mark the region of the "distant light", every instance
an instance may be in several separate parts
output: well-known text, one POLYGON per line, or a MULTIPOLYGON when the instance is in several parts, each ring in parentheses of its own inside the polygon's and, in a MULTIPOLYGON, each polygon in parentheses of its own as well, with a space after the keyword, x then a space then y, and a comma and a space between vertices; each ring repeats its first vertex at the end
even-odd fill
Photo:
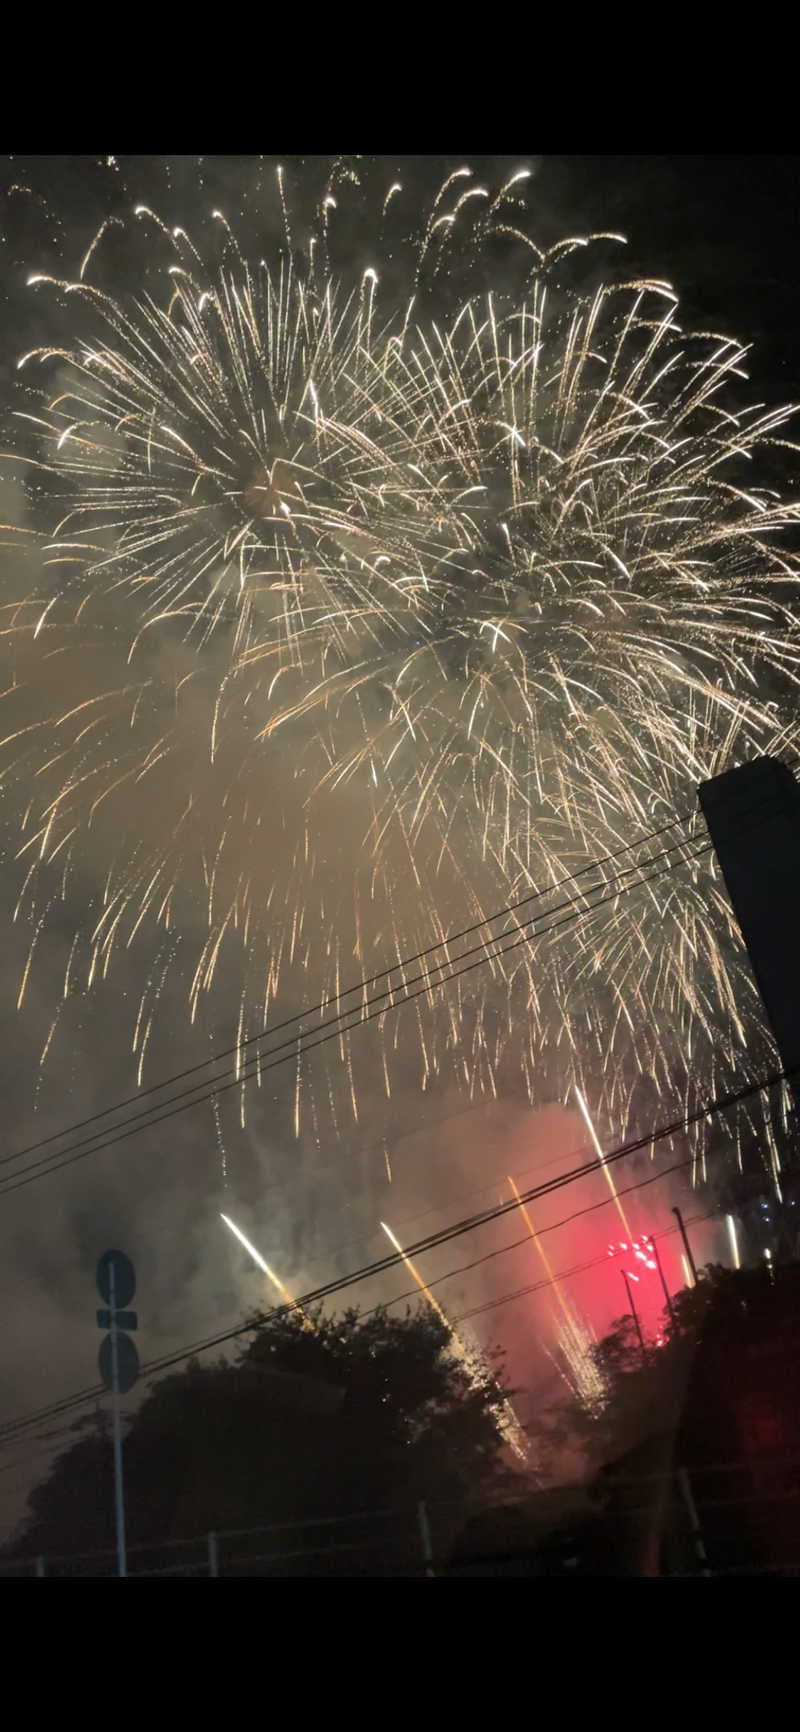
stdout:
POLYGON ((731 1249, 735 1269, 739 1270, 741 1267, 735 1222, 733 1216, 728 1214, 726 1218, 731 1249))

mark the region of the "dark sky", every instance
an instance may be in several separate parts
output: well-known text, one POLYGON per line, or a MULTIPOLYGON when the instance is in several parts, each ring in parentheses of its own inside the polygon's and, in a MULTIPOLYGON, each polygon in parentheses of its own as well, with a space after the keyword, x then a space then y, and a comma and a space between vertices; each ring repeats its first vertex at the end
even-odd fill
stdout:
MULTIPOLYGON (((154 1134, 80 1164, 73 1171, 0 1199, 0 1299, 12 1323, 0 1359, 0 1421, 95 1381, 92 1274, 95 1258, 110 1240, 135 1254, 140 1268, 139 1310, 151 1327, 142 1349, 146 1357, 228 1325, 261 1294, 243 1254, 222 1240, 213 1202, 219 1177, 219 1149, 213 1124, 198 1129, 180 1118, 154 1134)), ((406 181, 429 195, 461 160, 495 180, 507 167, 526 162, 536 169, 529 200, 544 240, 593 229, 621 230, 629 239, 625 269, 669 278, 680 292, 685 320, 734 334, 754 344, 749 366, 755 396, 766 401, 800 398, 800 335, 795 306, 800 229, 800 156, 546 156, 397 158, 406 181)), ((103 217, 126 216, 139 200, 196 233, 216 203, 253 234, 259 221, 259 159, 235 156, 154 158, 123 156, 7 157, 0 168, 0 291, 6 303, 0 373, 4 427, 15 402, 17 355, 46 335, 48 313, 24 285, 30 271, 72 274, 103 217)), ((127 1039, 119 1036, 123 973, 107 984, 72 1029, 71 1044, 38 1098, 38 1059, 47 1022, 48 967, 19 1019, 14 1010, 24 946, 11 921, 9 875, 0 871, 6 969, 0 984, 0 1028, 3 1034, 4 1151, 10 1151, 133 1090, 127 1039)), ((325 1245, 342 1248, 335 1267, 352 1267, 371 1254, 337 1192, 336 1167, 323 1148, 311 1152, 319 1168, 312 1238, 301 1245, 292 1195, 292 1148, 264 1113, 249 1133, 229 1132, 245 1214, 267 1255, 290 1257, 300 1279, 324 1279, 333 1266, 325 1245)), ((14 1524, 28 1473, 24 1449, 15 1448, 0 1472, 0 1536, 14 1524)), ((407 1216, 437 1205, 436 1221, 447 1220, 453 1186, 431 1174, 408 1198, 407 1216)), ((160 1072, 197 1061, 198 1045, 178 1026, 160 1072)), ((486 1182, 478 1151, 461 1164, 462 1191, 486 1182)), ((125 269, 123 241, 111 235, 108 269, 121 279, 125 269)), ((288 161, 290 174, 323 178, 322 160, 288 161)), ((368 1131, 349 1140, 348 1160, 367 1162, 368 1131)), ((497 1133, 499 1163, 520 1127, 506 1124, 497 1133)), ((433 1121, 459 1104, 449 1095, 429 1108, 433 1121)), ((484 1295, 466 1285, 456 1301, 467 1305, 484 1295)), ((447 1174, 453 1176, 452 1148, 438 1144, 447 1174)), ((276 222, 273 208, 264 220, 265 247, 276 222)), ((516 1284, 506 1269, 499 1283, 516 1284)))
POLYGON ((800 156, 626 156, 560 157, 544 159, 542 178, 556 212, 564 208, 579 226, 619 227, 629 240, 629 258, 637 266, 668 277, 679 291, 686 316, 693 322, 709 320, 757 346, 753 361, 756 376, 777 391, 796 392, 800 367, 800 339, 796 314, 795 272, 800 240, 800 156))

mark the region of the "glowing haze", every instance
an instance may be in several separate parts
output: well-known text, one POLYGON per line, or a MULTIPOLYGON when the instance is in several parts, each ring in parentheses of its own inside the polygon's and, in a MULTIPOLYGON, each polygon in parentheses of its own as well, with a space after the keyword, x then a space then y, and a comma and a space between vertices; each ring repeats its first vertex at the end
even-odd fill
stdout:
MULTIPOLYGON (((624 279, 618 238, 572 239, 543 253, 526 169, 489 188, 463 167, 395 234, 405 194, 395 180, 368 197, 367 170, 341 159, 301 233, 280 170, 272 192, 282 235, 235 234, 220 211, 204 217, 217 251, 141 206, 129 218, 141 239, 142 277, 114 296, 100 286, 107 224, 65 280, 34 276, 31 291, 63 302, 74 334, 21 356, 14 459, 29 491, 14 593, 4 612, 2 779, 19 861, 19 917, 32 937, 19 995, 24 1004, 41 936, 65 905, 78 911, 63 991, 111 975, 122 952, 138 957, 141 991, 130 1031, 138 1076, 145 1081, 165 983, 181 986, 189 1019, 236 986, 239 1037, 251 1036, 275 1013, 318 1001, 538 889, 544 917, 575 893, 550 888, 591 861, 639 845, 588 883, 615 892, 593 916, 586 895, 559 928, 384 1020, 379 1084, 390 1097, 398 1070, 425 1085, 444 1072, 470 1095, 496 1092, 510 1074, 534 1101, 581 1099, 605 1135, 652 1122, 661 1100, 708 1098, 757 1054, 758 1002, 700 833, 684 822, 658 841, 646 838, 691 809, 698 780, 757 751, 786 749, 796 734, 797 564, 790 543, 798 506, 759 480, 758 455, 785 441, 789 409, 747 403, 742 346, 723 333, 686 331, 667 282, 624 279), (356 270, 335 262, 334 229, 343 209, 361 197, 356 270)), ((295 1068, 295 1121, 344 1129, 377 1082, 357 1029, 295 1068)), ((513 915, 491 932, 518 932, 513 915)))

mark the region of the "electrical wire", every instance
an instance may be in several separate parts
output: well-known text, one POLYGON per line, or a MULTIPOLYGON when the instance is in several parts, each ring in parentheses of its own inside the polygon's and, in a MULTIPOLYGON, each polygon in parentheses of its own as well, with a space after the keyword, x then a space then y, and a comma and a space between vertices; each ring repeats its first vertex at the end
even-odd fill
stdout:
MULTIPOLYGON (((226 1344, 288 1315, 300 1307, 306 1309, 339 1292, 398 1267, 406 1257, 414 1257, 501 1218, 519 1208, 598 1171, 597 1159, 531 1189, 514 1199, 455 1224, 405 1247, 403 1253, 390 1253, 368 1265, 329 1282, 266 1314, 195 1342, 141 1366, 143 1379, 157 1374, 201 1353, 226 1344)), ((796 1071, 776 1070, 693 1111, 612 1150, 603 1157, 606 1166, 689 1128, 703 1119, 725 1111, 788 1080, 796 1071)), ((65 1413, 105 1392, 103 1385, 94 1385, 47 1407, 6 1423, 0 1430, 0 1443, 16 1436, 29 1427, 65 1413)), ((552 1224, 552 1231, 594 1208, 609 1205, 611 1198, 552 1224)), ((644 1188, 678 1167, 650 1175, 627 1190, 644 1188)), ((484 1254, 487 1259, 503 1251, 484 1254)), ((519 1243, 528 1243, 528 1234, 519 1243)))
MULTIPOLYGON (((481 955, 463 968, 453 968, 442 980, 432 981, 429 976, 413 977, 423 982, 416 991, 400 993, 398 988, 376 996, 381 1000, 390 998, 391 1002, 369 1010, 359 1004, 332 1020, 335 1026, 320 1024, 327 1032, 304 1042, 296 1036, 281 1045, 291 1047, 279 1057, 280 1047, 250 1058, 228 1082, 211 1078, 212 1087, 205 1081, 136 1114, 111 1129, 115 1135, 96 1132, 65 1149, 57 1150, 26 1167, 0 1183, 0 1194, 7 1194, 92 1154, 102 1151, 143 1130, 150 1129, 181 1112, 222 1096, 257 1073, 258 1077, 286 1063, 296 1061, 310 1051, 356 1028, 448 985, 451 981, 498 960, 524 945, 546 936, 577 920, 588 918, 600 907, 674 869, 674 865, 662 866, 621 890, 617 889, 534 933, 526 933, 501 949, 491 952, 480 946, 481 955), (352 1016, 355 1020, 345 1025, 344 1016, 352 1016), (271 1062, 264 1064, 265 1055, 271 1062), (206 1091, 197 1095, 198 1088, 206 1091)), ((0 1167, 19 1160, 38 1145, 29 1145, 28 1149, 20 1150, 0 1160, 0 1167)), ((685 863, 690 863, 712 850, 712 843, 706 842, 693 852, 685 863)), ((650 862, 646 861, 629 870, 639 870, 650 862)), ((376 1000, 366 1000, 367 1005, 375 1005, 376 1000)))
MULTIPOLYGON (((211 1055, 206 1059, 175 1073, 73 1124, 60 1132, 55 1132, 24 1147, 5 1160, 20 1158, 134 1104, 142 1099, 240 1052, 246 1048, 318 1013, 322 1013, 334 1005, 402 969, 412 966, 438 951, 517 911, 531 902, 547 896, 677 826, 693 819, 695 814, 685 813, 640 837, 637 841, 599 858, 541 890, 534 891, 488 916, 449 935, 444 939, 398 961, 287 1018, 211 1055)), ((498 934, 486 942, 493 942, 504 934, 498 934)))
MULTIPOLYGON (((318 1038, 312 1039, 299 1034, 249 1058, 244 1064, 195 1084, 173 1096, 145 1107, 109 1129, 113 1135, 98 1130, 65 1149, 58 1149, 11 1176, 16 1182, 0 1181, 0 1194, 18 1189, 42 1176, 72 1164, 86 1154, 101 1151, 130 1136, 154 1127, 179 1112, 213 1100, 248 1081, 288 1062, 297 1062, 309 1051, 358 1027, 433 991, 485 964, 495 962, 523 944, 531 943, 576 920, 590 917, 595 910, 680 864, 689 864, 714 848, 710 841, 655 872, 635 878, 632 883, 586 904, 587 896, 634 873, 641 873, 645 867, 682 849, 687 850, 695 838, 690 835, 642 861, 638 861, 601 883, 545 911, 542 918, 548 919, 563 908, 569 909, 582 900, 584 905, 562 919, 529 934, 524 929, 539 917, 534 915, 520 925, 486 939, 481 944, 433 966, 432 970, 414 977, 340 1013, 312 1031, 318 1038), (486 949, 490 943, 498 944, 515 933, 523 933, 514 942, 494 951, 486 949), (480 952, 477 959, 461 969, 455 965, 480 952), (431 980, 431 973, 451 970, 440 980, 431 980), (413 993, 407 988, 420 982, 413 993)), ((303 1012, 196 1065, 90 1117, 1 1158, 0 1167, 18 1162, 31 1153, 56 1141, 63 1142, 72 1133, 152 1094, 234 1052, 279 1032, 290 1023, 297 1023, 314 1009, 325 1008, 367 985, 387 977, 398 969, 449 945, 459 937, 468 935, 487 923, 503 917, 529 901, 540 898, 561 885, 572 881, 691 818, 693 814, 684 814, 635 842, 594 862, 545 891, 533 892, 518 902, 428 948, 363 980, 308 1012, 303 1012)), ((771 802, 760 801, 748 809, 745 818, 770 808, 771 802)), ((741 816, 737 823, 741 831, 741 816)))

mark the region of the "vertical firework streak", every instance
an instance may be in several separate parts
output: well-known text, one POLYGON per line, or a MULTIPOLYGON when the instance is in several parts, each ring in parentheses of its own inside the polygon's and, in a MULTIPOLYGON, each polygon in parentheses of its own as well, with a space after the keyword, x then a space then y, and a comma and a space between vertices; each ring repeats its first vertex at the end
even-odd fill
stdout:
POLYGON ((566 1297, 535 1228, 528 1208, 523 1202, 515 1180, 510 1175, 508 1180, 512 1193, 517 1201, 525 1223, 546 1273, 548 1283, 552 1285, 561 1310, 561 1321, 554 1317, 557 1351, 555 1356, 548 1347, 544 1349, 556 1365, 573 1393, 579 1398, 588 1411, 599 1411, 605 1398, 606 1384, 594 1357, 596 1338, 591 1328, 584 1323, 575 1307, 566 1297))
POLYGON ((618 1194, 613 1175, 605 1160, 604 1154, 582 1092, 576 1085, 575 1092, 581 1112, 589 1130, 598 1160, 600 1166, 609 1188, 616 1208, 626 1232, 631 1236, 631 1228, 618 1194))
POLYGON ((304 1328, 313 1329, 313 1324, 286 1286, 233 1220, 221 1212, 221 1219, 246 1250, 258 1267, 269 1279, 285 1303, 289 1304, 303 1320, 304 1328))
MULTIPOLYGON (((217 211, 222 263, 206 268, 201 247, 141 206, 137 217, 164 267, 166 291, 114 296, 87 280, 103 264, 102 236, 87 249, 78 283, 31 278, 63 299, 68 337, 21 358, 24 399, 12 461, 34 477, 39 579, 6 606, 4 643, 14 668, 5 684, 0 776, 19 822, 20 916, 33 932, 20 998, 45 924, 91 871, 103 888, 84 903, 72 968, 92 984, 128 949, 147 960, 134 1045, 141 1076, 166 978, 180 966, 192 1020, 238 975, 242 1040, 279 1007, 334 996, 351 974, 390 961, 392 996, 408 976, 398 959, 446 937, 451 909, 469 922, 620 848, 676 814, 699 780, 747 754, 792 746, 798 666, 796 504, 753 478, 755 459, 783 448, 789 409, 740 406, 744 350, 730 337, 681 329, 674 292, 659 280, 609 281, 583 293, 568 272, 582 241, 538 250, 521 215, 524 170, 493 191, 459 168, 441 187, 406 259, 409 291, 381 293, 379 269, 334 269, 334 218, 367 171, 338 161, 300 255, 283 175, 277 176, 283 244, 251 263, 217 211), (496 244, 510 248, 501 291, 474 286, 496 244)), ((425 997, 383 1046, 384 1089, 414 1032, 423 1087, 448 1068, 471 1093, 496 1092, 504 1053, 533 1098, 580 1099, 589 1093, 620 1134, 651 1117, 656 1099, 721 1092, 762 1038, 758 1002, 720 885, 680 832, 661 876, 593 913, 586 891, 567 932, 519 947, 441 995, 425 997)), ((324 1085, 301 1052, 313 1018, 298 1035, 293 1125, 316 1088, 336 1130, 359 1115, 359 1096, 374 1069, 346 1032, 324 1085)), ((388 224, 403 204, 395 179, 376 204, 388 224)), ((380 255, 381 226, 360 238, 380 255)))
POLYGON ((731 1214, 727 1214, 725 1218, 729 1239, 734 1269, 739 1270, 741 1267, 741 1262, 736 1229, 736 1224, 734 1218, 731 1214))
POLYGON ((587 1413, 597 1415, 601 1412, 608 1394, 608 1385, 596 1359, 597 1339, 591 1327, 581 1317, 576 1308, 567 1303, 565 1319, 557 1323, 557 1350, 555 1356, 547 1349, 568 1387, 587 1413))
POLYGON ((479 1391, 488 1391, 493 1398, 492 1409, 499 1432, 514 1455, 521 1461, 527 1460, 528 1448, 524 1433, 510 1401, 501 1395, 496 1380, 492 1375, 479 1348, 466 1346, 414 1264, 389 1226, 381 1221, 381 1226, 431 1307, 437 1314, 447 1330, 450 1348, 456 1358, 463 1364, 472 1387, 479 1391))

